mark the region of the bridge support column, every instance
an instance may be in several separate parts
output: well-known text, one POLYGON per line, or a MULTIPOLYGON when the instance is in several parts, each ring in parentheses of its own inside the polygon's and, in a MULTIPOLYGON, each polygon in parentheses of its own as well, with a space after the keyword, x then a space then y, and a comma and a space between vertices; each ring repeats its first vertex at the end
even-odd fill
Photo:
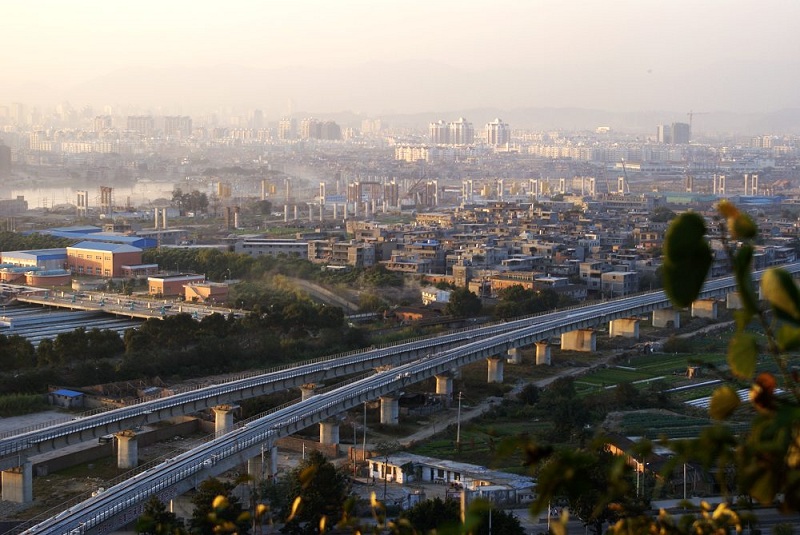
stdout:
POLYGON ((551 347, 547 341, 543 341, 539 342, 536 342, 535 346, 536 348, 536 365, 551 365, 551 347))
POLYGON ((32 464, 30 461, 25 461, 22 465, 8 470, 2 471, 2 500, 14 503, 26 504, 33 502, 33 487, 32 464))
POLYGON ((487 365, 488 369, 487 374, 487 383, 502 383, 503 381, 504 364, 505 360, 497 356, 487 358, 487 365))
POLYGON ((219 435, 227 433, 233 429, 234 419, 233 411, 237 407, 230 405, 220 405, 213 408, 215 415, 215 434, 219 435))
POLYGON ((131 430, 124 430, 116 434, 117 448, 117 458, 118 468, 123 469, 130 469, 138 466, 138 441, 135 432, 131 430))
POLYGON ((695 317, 713 319, 717 319, 718 305, 716 300, 710 299, 701 299, 693 302, 691 309, 691 316, 695 317))
POLYGON ((247 472, 253 482, 258 483, 264 479, 264 463, 262 458, 262 454, 257 455, 257 456, 249 458, 247 462, 247 472))
POLYGON ((380 423, 387 425, 398 425, 399 421, 399 405, 398 398, 390 396, 382 396, 380 399, 380 423))
POLYGON ((512 364, 522 364, 522 352, 521 348, 512 348, 507 351, 508 354, 507 363, 512 364))
POLYGON ((656 328, 665 328, 670 326, 672 322, 672 328, 680 328, 680 312, 670 308, 666 308, 652 311, 652 326, 656 328))
POLYGON ((271 446, 269 453, 269 471, 268 476, 273 478, 277 476, 278 470, 278 446, 271 446))
POLYGON ((449 406, 452 398, 453 390, 453 378, 449 374, 435 375, 436 385, 436 394, 443 397, 445 401, 445 405, 449 406))
POLYGON ((561 334, 561 350, 570 350, 582 352, 592 352, 596 351, 596 332, 590 329, 580 329, 561 334))
POLYGON ((729 292, 726 296, 726 308, 729 310, 741 309, 743 306, 740 292, 734 292, 729 292))
POLYGON ((301 401, 304 401, 316 395, 316 389, 317 385, 313 383, 308 383, 310 384, 305 384, 300 387, 301 395, 301 401))
POLYGON ((615 337, 619 336, 627 338, 639 339, 639 320, 634 318, 620 318, 609 322, 609 337, 615 337))
POLYGON ((319 423, 320 429, 320 443, 328 445, 339 445, 339 427, 338 423, 329 421, 323 421, 319 423))

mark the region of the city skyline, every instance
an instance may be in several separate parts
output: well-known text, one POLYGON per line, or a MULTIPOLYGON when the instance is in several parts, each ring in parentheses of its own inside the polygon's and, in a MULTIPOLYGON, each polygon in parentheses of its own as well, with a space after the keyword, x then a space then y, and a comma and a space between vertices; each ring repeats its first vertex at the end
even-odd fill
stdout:
POLYGON ((578 5, 548 0, 504 3, 501 10, 486 2, 321 2, 305 0, 288 4, 233 2, 225 11, 213 2, 143 2, 115 5, 113 11, 92 0, 69 6, 58 2, 13 3, 3 7, 10 24, 0 41, 6 52, 0 59, 4 82, 0 88, 0 103, 23 102, 41 106, 67 101, 76 106, 135 106, 186 114, 223 107, 260 108, 271 119, 290 112, 333 113, 345 111, 368 114, 415 113, 474 108, 583 108, 616 111, 691 110, 757 113, 800 107, 800 98, 792 90, 798 75, 800 40, 792 28, 800 13, 800 4, 776 0, 724 2, 583 2, 578 5))

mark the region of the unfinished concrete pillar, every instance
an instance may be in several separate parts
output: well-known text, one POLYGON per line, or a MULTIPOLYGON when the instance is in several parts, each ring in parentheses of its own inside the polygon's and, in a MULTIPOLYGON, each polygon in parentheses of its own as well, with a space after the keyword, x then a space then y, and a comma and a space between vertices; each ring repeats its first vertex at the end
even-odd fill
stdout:
POLYGON ((25 504, 33 502, 32 463, 29 461, 24 461, 21 466, 2 471, 2 477, 1 481, 2 489, 2 500, 14 503, 25 504))
POLYGON ((570 350, 582 352, 592 352, 596 351, 596 332, 590 329, 580 329, 561 334, 561 350, 570 350))
POLYGON ((303 384, 300 388, 301 394, 301 400, 304 401, 314 396, 316 392, 317 385, 313 383, 303 384))
POLYGON ((380 423, 387 425, 397 425, 399 422, 399 402, 397 397, 389 396, 383 396, 379 398, 380 400, 380 423))
POLYGON ((691 316, 695 317, 713 319, 717 319, 718 315, 718 304, 716 300, 712 299, 701 299, 693 302, 691 309, 691 316))
POLYGON ((738 291, 729 292, 726 296, 726 308, 729 310, 734 310, 743 308, 742 302, 741 295, 738 291))
POLYGON ((337 422, 325 421, 319 422, 320 430, 320 443, 330 445, 339 445, 339 426, 337 422))
POLYGON ((436 394, 444 396, 448 398, 452 397, 453 389, 453 378, 448 374, 441 374, 435 376, 436 384, 436 394))
POLYGON ((671 322, 673 328, 680 328, 680 312, 670 308, 666 308, 664 309, 654 310, 652 313, 652 326, 658 328, 664 328, 669 327, 671 322))
POLYGON ((512 348, 507 351, 508 354, 507 363, 512 364, 522 364, 522 352, 521 348, 512 348))
POLYGON ((639 320, 634 318, 620 318, 609 322, 609 336, 614 338, 618 336, 628 338, 639 339, 639 320))
POLYGON ((233 429, 234 419, 233 411, 235 410, 236 406, 224 404, 214 407, 213 410, 215 414, 215 433, 218 435, 228 433, 233 429))
POLYGON ((270 449, 269 466, 269 471, 268 476, 273 477, 273 478, 277 475, 278 471, 278 447, 273 445, 270 449))
POLYGON ((551 349, 550 344, 546 341, 541 341, 535 343, 536 351, 536 365, 551 365, 551 349))
POLYGON ((258 483, 264 479, 264 464, 261 453, 259 455, 249 458, 247 462, 247 472, 250 477, 252 481, 258 483))
POLYGON ((133 430, 124 430, 116 434, 117 446, 117 458, 118 468, 123 469, 130 469, 138 466, 138 442, 136 434, 133 430))
POLYGON ((504 360, 498 356, 494 356, 487 359, 487 383, 503 383, 504 360))

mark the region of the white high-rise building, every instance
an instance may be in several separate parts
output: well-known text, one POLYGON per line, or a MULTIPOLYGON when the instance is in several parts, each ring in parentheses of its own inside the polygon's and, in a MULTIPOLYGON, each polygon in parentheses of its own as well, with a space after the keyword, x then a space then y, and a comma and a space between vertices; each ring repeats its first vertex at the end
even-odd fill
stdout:
POLYGON ((472 124, 463 117, 449 124, 449 143, 453 145, 469 145, 474 143, 474 129, 472 124))
POLYGON ((496 147, 507 145, 510 141, 510 126, 497 117, 496 119, 486 124, 486 140, 488 145, 496 147))

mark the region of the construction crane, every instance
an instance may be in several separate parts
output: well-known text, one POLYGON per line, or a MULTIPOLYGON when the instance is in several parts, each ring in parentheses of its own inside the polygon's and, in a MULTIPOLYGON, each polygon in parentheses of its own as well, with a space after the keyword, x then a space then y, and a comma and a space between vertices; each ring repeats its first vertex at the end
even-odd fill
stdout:
POLYGON ((691 109, 687 114, 689 120, 689 124, 690 132, 692 127, 694 114, 695 115, 704 115, 709 113, 711 112, 693 112, 691 109))
POLYGON ((622 188, 618 188, 619 192, 624 195, 630 193, 629 181, 625 164, 624 158, 621 158, 621 164, 623 172, 623 181, 622 188))

